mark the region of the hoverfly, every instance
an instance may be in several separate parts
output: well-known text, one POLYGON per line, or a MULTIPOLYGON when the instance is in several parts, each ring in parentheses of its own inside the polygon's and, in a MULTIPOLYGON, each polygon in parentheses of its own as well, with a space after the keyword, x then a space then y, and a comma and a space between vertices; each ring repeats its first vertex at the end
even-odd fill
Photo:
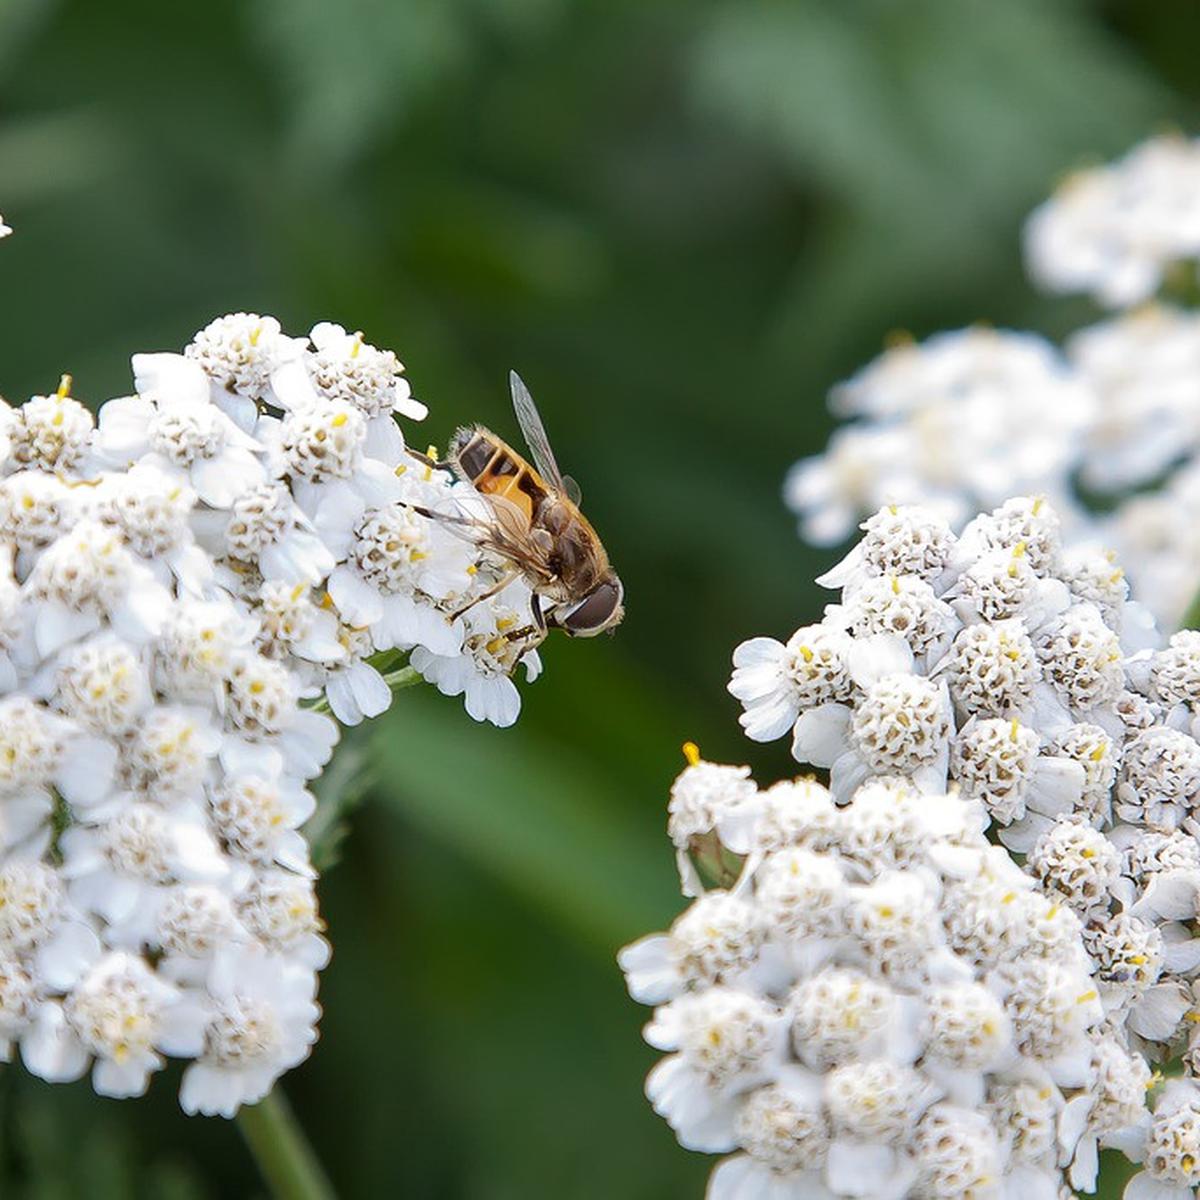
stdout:
POLYGON ((530 649, 542 641, 550 629, 560 629, 572 637, 590 637, 615 628, 623 618, 623 588, 598 535, 579 507, 580 494, 574 480, 560 472, 534 401, 518 374, 509 372, 513 407, 537 468, 493 432, 478 424, 458 429, 451 440, 445 462, 433 465, 450 467, 460 479, 470 483, 486 503, 486 513, 479 517, 417 509, 434 518, 449 522, 485 550, 497 556, 506 566, 497 582, 455 615, 496 593, 514 579, 521 576, 532 590, 532 624, 507 635, 512 642, 528 641, 530 649))

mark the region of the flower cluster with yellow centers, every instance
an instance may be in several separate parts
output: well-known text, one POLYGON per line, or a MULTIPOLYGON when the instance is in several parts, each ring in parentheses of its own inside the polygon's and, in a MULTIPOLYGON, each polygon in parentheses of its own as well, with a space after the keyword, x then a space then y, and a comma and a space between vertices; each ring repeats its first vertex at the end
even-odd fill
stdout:
POLYGON ((408 657, 479 719, 511 724, 520 703, 510 675, 527 648, 507 636, 529 604, 516 585, 486 596, 498 567, 432 514, 458 501, 448 474, 409 454, 396 417, 422 418, 395 355, 327 323, 297 340, 269 317, 233 313, 201 330, 183 354, 134 355, 134 391, 91 410, 71 396, 71 381, 14 409, 0 403, 0 1052, 52 1083, 90 1075, 97 1092, 116 1097, 140 1095, 169 1056, 187 1060, 179 1097, 186 1112, 229 1115, 264 1096, 279 1075, 305 1058, 317 1037, 317 975, 328 959, 305 826, 317 804, 309 788, 329 760, 340 730, 389 707, 392 670, 408 657))
POLYGON ((632 997, 657 1009, 645 1037, 667 1055, 650 1074, 646 1093, 686 1147, 723 1155, 707 1193, 721 1200, 1045 1195, 1096 1190, 1100 1149, 1117 1148, 1142 1165, 1126 1198, 1189 1197, 1198 1177, 1193 1149, 1200 1105, 1200 636, 1186 630, 1163 641, 1110 556, 1063 550, 1061 517, 1043 497, 1016 497, 968 523, 959 535, 933 510, 889 505, 864 522, 864 538, 821 582, 842 592, 821 618, 783 641, 755 637, 736 648, 731 683, 747 734, 760 742, 788 736, 797 762, 822 772, 758 789, 745 769, 703 763, 693 745, 670 797, 669 826, 689 907, 668 930, 627 947, 620 956, 632 997), (1180 1060, 1183 1078, 1165 1087, 1150 1063, 1180 1060))
POLYGON ((919 504, 936 510, 956 530, 1009 495, 1033 492, 1049 495, 1060 514, 1067 546, 1088 556, 1099 602, 1124 586, 1092 551, 1097 546, 1114 546, 1140 595, 1164 627, 1179 627, 1200 587, 1200 536, 1191 515, 1200 499, 1200 313, 1195 306, 1195 274, 1200 257, 1200 140, 1170 135, 1149 139, 1118 161, 1075 173, 1027 220, 1025 254, 1033 282, 1053 292, 1087 292, 1114 314, 1067 337, 1061 348, 1035 334, 975 327, 935 335, 922 342, 893 335, 885 352, 832 391, 828 405, 835 416, 846 419, 822 453, 795 464, 784 491, 808 542, 833 546, 849 536, 857 522, 884 504, 919 504))
POLYGON ((1144 1061, 1109 1029, 1085 939, 1085 923, 983 835, 988 819, 981 802, 953 794, 922 794, 906 779, 890 775, 863 782, 844 806, 813 779, 788 780, 760 792, 745 769, 707 763, 688 745, 689 764, 671 790, 670 827, 691 904, 665 933, 650 935, 620 952, 631 996, 655 1010, 644 1037, 665 1055, 646 1079, 647 1096, 687 1149, 724 1156, 711 1175, 707 1195, 718 1200, 959 1196, 1058 1196, 1071 1178, 1086 1184, 1086 1157, 1095 1147, 1142 1135, 1147 1120, 1144 1061), (1122 1065, 1139 1082, 1137 1104, 1101 1104, 1101 1066, 1111 1079, 1122 1065), (1058 1137, 1066 1113, 1075 1119, 1070 1146, 1058 1137))

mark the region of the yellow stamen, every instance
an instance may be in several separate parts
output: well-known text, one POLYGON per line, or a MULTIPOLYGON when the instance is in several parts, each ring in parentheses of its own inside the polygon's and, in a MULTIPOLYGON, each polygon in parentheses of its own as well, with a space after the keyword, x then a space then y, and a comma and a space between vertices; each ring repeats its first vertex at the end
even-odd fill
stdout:
POLYGON ((334 428, 339 428, 345 425, 348 420, 348 414, 344 413, 339 413, 331 420, 331 426, 334 428))
POLYGON ((353 343, 351 348, 349 357, 356 358, 363 347, 364 340, 362 331, 357 331, 353 336, 353 343))
POLYGON ((698 765, 701 759, 699 748, 695 742, 688 741, 683 744, 682 749, 683 754, 688 764, 692 766, 698 765))
POLYGON ((71 375, 64 373, 61 377, 56 393, 59 399, 69 397, 73 382, 71 375))

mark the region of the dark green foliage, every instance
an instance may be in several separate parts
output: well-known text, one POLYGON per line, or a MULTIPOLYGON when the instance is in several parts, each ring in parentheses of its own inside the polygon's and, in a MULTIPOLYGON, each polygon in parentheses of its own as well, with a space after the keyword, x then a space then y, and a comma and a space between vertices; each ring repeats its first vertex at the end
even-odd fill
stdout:
MULTIPOLYGON (((341 1195, 439 1200, 699 1200, 708 1162, 680 1151, 639 1093, 652 1054, 637 1041, 644 1013, 626 999, 612 956, 620 943, 667 922, 677 907, 663 805, 686 737, 717 759, 752 761, 765 778, 790 770, 783 748, 745 745, 724 687, 731 646, 750 633, 785 633, 819 609, 811 577, 833 557, 800 548, 778 495, 785 468, 828 436, 823 394, 900 326, 920 334, 977 320, 1063 331, 1089 315, 1085 306, 1036 299, 1022 280, 1017 241, 1021 217, 1071 165, 1110 155, 1163 126, 1195 126, 1200 12, 1193 5, 1031 0, 705 0, 220 0, 194 5, 127 0, 0 0, 0 209, 18 232, 0 247, 3 390, 15 402, 73 372, 76 394, 94 402, 128 388, 130 351, 178 347, 213 315, 241 308, 275 313, 293 333, 330 317, 399 352, 432 412, 427 439, 443 443, 457 422, 480 419, 513 436, 505 374, 521 370, 629 588, 629 621, 612 641, 547 645, 547 667, 514 731, 483 730, 431 689, 409 688, 375 729, 356 734, 337 770, 349 790, 370 784, 321 890, 336 952, 325 978, 323 1042, 287 1089, 341 1195)), ((169 1071, 142 1102, 99 1102, 83 1086, 50 1088, 9 1067, 0 1078, 0 1194, 21 1200, 246 1197, 261 1189, 233 1125, 182 1117, 169 1071)))

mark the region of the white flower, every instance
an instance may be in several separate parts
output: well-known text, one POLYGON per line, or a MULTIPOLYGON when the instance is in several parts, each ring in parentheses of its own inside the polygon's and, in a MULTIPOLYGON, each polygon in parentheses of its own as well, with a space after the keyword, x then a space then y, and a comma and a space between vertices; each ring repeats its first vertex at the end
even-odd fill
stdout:
POLYGON ((947 650, 959 623, 951 607, 937 597, 930 584, 917 577, 888 575, 866 580, 850 592, 838 615, 855 637, 861 639, 880 634, 896 635, 906 639, 918 664, 926 667, 938 661, 947 650))
POLYGON ((716 1152, 732 1149, 735 1144, 736 1095, 769 1080, 782 1061, 786 1034, 785 1017, 775 1006, 746 993, 714 987, 699 994, 681 996, 658 1010, 645 1032, 646 1040, 657 1049, 672 1052, 648 1075, 646 1093, 657 1111, 669 1122, 685 1148, 716 1152))
POLYGON ((1167 832, 1177 827, 1191 809, 1200 790, 1200 745, 1190 736, 1180 731, 1162 726, 1154 726, 1137 734, 1126 743, 1116 797, 1115 811, 1122 819, 1135 821, 1150 828, 1167 832))
POLYGON ((316 776, 331 756, 338 737, 337 727, 327 716, 298 706, 298 683, 286 667, 260 655, 242 651, 233 660, 227 681, 226 717, 229 730, 221 750, 221 760, 227 770, 265 773, 270 778, 285 769, 305 780, 316 776))
POLYGON ((310 873, 307 843, 297 830, 313 813, 316 805, 315 798, 298 783, 285 777, 271 780, 250 776, 234 776, 210 793, 210 814, 213 830, 230 856, 258 867, 266 867, 275 863, 300 873, 310 873))
POLYGON ((1051 345, 1036 336, 978 327, 939 335, 923 343, 899 342, 831 394, 831 407, 836 415, 857 417, 858 421, 837 431, 825 455, 797 464, 787 482, 786 499, 802 515, 806 535, 819 544, 835 543, 847 534, 855 520, 883 505, 921 504, 957 525, 1011 494, 1066 478, 1078 457, 1079 435, 1093 417, 1094 401, 1088 389, 1074 376, 1051 345))
POLYGON ((318 584, 334 567, 334 556, 315 531, 310 520, 299 509, 287 488, 280 483, 263 481, 241 489, 230 506, 228 514, 217 511, 196 515, 200 537, 213 552, 225 554, 239 562, 256 564, 265 580, 295 583, 318 584))
POLYGON ((129 729, 152 703, 149 681, 142 654, 130 644, 111 634, 100 634, 85 642, 72 645, 60 656, 55 684, 55 705, 64 715, 85 728, 102 735, 117 735, 129 729))
POLYGON ((618 957, 631 993, 639 1002, 654 1004, 665 1002, 692 988, 725 982, 737 985, 742 975, 754 964, 766 933, 752 904, 733 894, 715 890, 700 898, 676 920, 669 933, 652 935, 623 949, 618 957))
MULTIPOLYGON (((1040 738, 1035 730, 1014 718, 972 718, 964 725, 952 748, 951 773, 967 796, 981 800, 992 817, 1001 826, 1015 823, 1022 831, 1027 823, 1034 831, 1042 827, 1029 813, 1046 818, 1071 811, 1080 798, 1085 778, 1084 767, 1064 756, 1038 756, 1040 738)), ((1014 845, 1010 834, 1003 839, 1010 846, 1014 845)))
POLYGON ((367 418, 366 453, 387 462, 394 462, 403 451, 403 440, 393 419, 394 414, 421 421, 428 414, 426 406, 413 399, 408 381, 403 376, 403 366, 391 351, 380 350, 365 342, 361 333, 350 334, 340 325, 323 322, 315 325, 310 334, 313 350, 306 354, 303 361, 276 371, 273 380, 274 393, 284 408, 297 408, 312 404, 318 395, 352 404, 367 418))
POLYGON ((1112 706, 1123 691, 1125 680, 1119 638, 1104 622, 1099 610, 1092 604, 1080 604, 1072 607, 1045 630, 1038 639, 1038 655, 1047 679, 1055 688, 1064 702, 1081 714, 1112 706))
POLYGON ((70 899, 84 911, 96 913, 109 923, 109 936, 117 945, 134 945, 148 937, 156 924, 159 904, 165 897, 163 886, 178 882, 209 882, 222 879, 230 870, 200 811, 185 805, 170 811, 145 802, 127 804, 96 826, 74 825, 61 836, 62 874, 68 882, 70 899))
POLYGON ((271 952, 291 959, 312 970, 323 969, 330 957, 329 943, 321 935, 324 925, 320 918, 312 880, 286 871, 268 870, 258 874, 236 898, 236 909, 243 926, 271 952))
POLYGON ((797 761, 832 769, 831 784, 836 799, 845 800, 862 781, 873 774, 907 774, 925 791, 941 791, 945 780, 953 722, 946 685, 912 673, 911 651, 904 640, 886 635, 855 641, 851 665, 852 679, 864 692, 853 708, 837 703, 823 704, 802 714, 794 727, 792 752, 797 761))
POLYGON ((515 581, 489 601, 474 605, 465 616, 466 632, 460 655, 437 654, 424 645, 417 645, 410 658, 410 665, 446 696, 463 695, 466 711, 473 719, 504 727, 513 724, 519 714, 521 698, 512 677, 518 665, 524 664, 527 682, 535 679, 541 670, 540 656, 512 634, 524 628, 529 612, 529 589, 520 581, 515 581))
POLYGON ((188 484, 206 504, 226 509, 242 491, 262 481, 266 472, 258 456, 260 445, 211 401, 207 377, 195 364, 177 355, 135 355, 134 366, 140 392, 137 396, 108 401, 101 409, 97 439, 97 454, 115 467, 125 467, 137 462, 150 465, 180 483, 188 484))
POLYGON ((179 1099, 185 1112, 232 1117, 242 1104, 255 1104, 265 1096, 280 1074, 306 1059, 317 1036, 315 1026, 320 1011, 313 999, 316 978, 312 971, 263 952, 231 946, 215 960, 207 982, 209 1013, 203 1032, 202 1050, 185 1071, 179 1099))
POLYGON ((1128 1051, 1111 1037, 1097 1042, 1093 1052, 1091 1079, 1087 1088, 1067 1102, 1060 1119, 1059 1140, 1070 1167, 1069 1180, 1073 1187, 1090 1192, 1095 1190, 1099 1145, 1116 1145, 1133 1154, 1140 1150, 1150 1118, 1146 1105, 1146 1094, 1152 1083, 1150 1068, 1142 1056, 1128 1051))
POLYGON ((741 1103, 735 1118, 736 1138, 744 1152, 724 1161, 715 1169, 708 1185, 708 1200, 748 1200, 764 1194, 789 1200, 821 1195, 820 1173, 825 1164, 831 1139, 828 1118, 821 1103, 820 1078, 796 1068, 782 1067, 777 1082, 750 1092, 741 1103))
POLYGON ((1124 1200, 1192 1200, 1200 1183, 1200 1088, 1192 1080, 1173 1080, 1166 1085, 1155 1107, 1153 1117, 1145 1136, 1144 1167, 1129 1181, 1123 1193, 1124 1200))
POLYGON ((1033 643, 1021 621, 1014 619, 968 626, 959 633, 945 666, 954 698, 959 708, 966 714, 1001 718, 1021 715, 1031 709, 1042 674, 1033 643))
MULTIPOLYGON (((66 997, 62 1006, 65 1023, 58 1036, 78 1040, 78 1052, 96 1056, 92 1082, 98 1094, 115 1097, 139 1096, 145 1092, 150 1074, 165 1065, 160 1052, 191 1057, 200 1049, 204 1015, 200 1005, 157 977, 140 957, 116 951, 98 961, 66 997)), ((34 1046, 27 1042, 23 1046, 26 1063, 33 1069, 34 1046)))
POLYGON ((1026 230, 1026 254, 1031 275, 1044 287, 1056 291, 1086 291, 1105 307, 1128 307, 1153 295, 1170 263, 1200 254, 1200 155, 1195 142, 1168 134, 1143 143, 1115 163, 1076 173, 1030 217, 1026 230))
POLYGON ((727 689, 743 704, 745 710, 740 720, 748 736, 757 741, 774 740, 791 730, 802 711, 824 703, 846 701, 854 685, 847 663, 852 640, 841 630, 823 625, 803 627, 791 636, 786 646, 770 638, 754 638, 739 645, 733 655, 734 671, 727 689))
POLYGON ((172 599, 150 570, 130 555, 117 531, 86 519, 78 523, 41 554, 24 585, 25 596, 33 602, 31 616, 32 632, 38 651, 45 656, 98 629, 106 619, 120 635, 137 644, 145 643, 162 629, 172 599))
MULTIPOLYGON (((167 1053, 190 1059, 180 1098, 185 1111, 232 1115, 241 1103, 256 1103, 316 1040, 316 974, 329 962, 305 826, 317 803, 307 787, 331 757, 339 728, 321 706, 349 725, 385 711, 393 696, 381 669, 399 668, 404 650, 445 691, 464 694, 471 715, 510 725, 521 704, 511 673, 523 660, 530 678, 540 670, 529 588, 519 582, 489 597, 505 566, 425 512, 479 497, 407 452, 393 414, 420 416, 396 358, 329 324, 313 329, 314 344, 286 337, 272 318, 237 313, 209 324, 183 354, 135 355, 135 394, 102 405, 97 418, 70 396, 69 382, 15 410, 0 401, 0 1004, 0 1059, 19 1051, 29 1069, 52 1083, 80 1078, 94 1061, 94 1086, 108 1096, 140 1095, 167 1053)), ((720 974, 721 938, 683 920, 678 947, 720 974)), ((753 909, 749 937, 763 940, 753 909)), ((726 814, 712 812, 710 836, 726 814)))
POLYGON ((672 785, 668 814, 668 833, 675 846, 681 884, 685 895, 694 896, 701 894, 702 885, 689 853, 694 841, 721 829, 720 837, 728 843, 731 822, 753 820, 755 815, 753 802, 758 790, 749 778, 749 767, 734 768, 701 761, 697 747, 688 742, 683 748, 689 764, 672 785))
POLYGON ((250 313, 237 313, 217 318, 197 334, 185 351, 185 355, 200 366, 211 381, 213 398, 235 416, 243 429, 252 423, 258 399, 272 399, 271 382, 274 374, 301 355, 306 347, 306 339, 286 337, 276 318, 250 313))
POLYGON ((15 410, 9 434, 11 459, 22 467, 31 467, 51 472, 69 473, 81 467, 90 449, 96 422, 87 408, 69 395, 70 379, 68 375, 56 393, 44 396, 35 396, 15 410))
POLYGON ((838 566, 816 581, 826 587, 852 587, 863 579, 875 576, 914 576, 931 583, 940 579, 950 563, 956 540, 947 522, 928 508, 887 504, 862 523, 863 539, 838 566))
POLYGON ((1151 482, 1177 462, 1181 454, 1195 447, 1200 431, 1196 416, 1200 390, 1194 370, 1200 359, 1200 319, 1196 314, 1151 303, 1073 334, 1067 345, 1068 356, 1101 401, 1087 439, 1081 476, 1089 488, 1111 493, 1151 482))
POLYGON ((329 592, 343 619, 353 626, 370 627, 377 650, 421 645, 434 654, 453 656, 462 647, 463 623, 435 607, 437 602, 462 593, 471 580, 467 570, 474 553, 466 543, 446 532, 445 527, 400 503, 381 509, 366 509, 356 525, 346 561, 331 573, 328 584, 329 592))
POLYGON ((1068 816, 1059 818, 1042 833, 1029 851, 1027 866, 1050 896, 1059 897, 1081 916, 1086 916, 1098 907, 1107 906, 1111 891, 1119 872, 1120 852, 1102 833, 1085 823, 1068 816))
POLYGON ((914 1154, 918 1187, 923 1194, 938 1197, 981 1197, 998 1194, 998 1185, 1003 1172, 1003 1153, 994 1130, 984 1114, 948 1104, 939 1104, 929 1109, 918 1125, 914 1145, 914 1154))

